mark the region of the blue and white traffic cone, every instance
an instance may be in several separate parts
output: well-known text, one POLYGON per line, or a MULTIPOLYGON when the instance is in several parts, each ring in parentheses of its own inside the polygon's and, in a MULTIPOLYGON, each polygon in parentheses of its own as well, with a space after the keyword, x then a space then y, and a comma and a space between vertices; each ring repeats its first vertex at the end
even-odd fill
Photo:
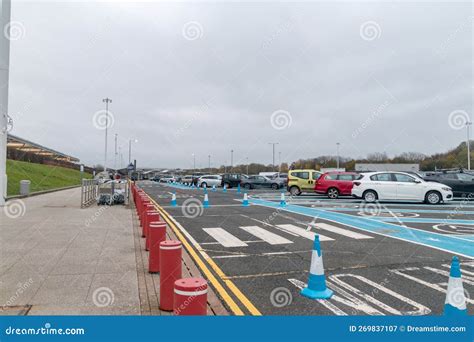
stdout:
POLYGON ((227 192, 227 188, 225 183, 223 187, 223 192, 227 192))
POLYGON ((204 198, 203 207, 205 208, 209 208, 210 206, 209 202, 208 195, 209 194, 205 193, 204 198))
POLYGON ((461 275, 460 263, 458 257, 454 256, 452 260, 449 279, 448 284, 446 297, 444 309, 444 315, 449 316, 462 316, 467 315, 466 298, 463 286, 461 275))
POLYGON ((212 191, 215 192, 216 191, 216 187, 214 184, 212 187, 212 191))
POLYGON ((237 189, 237 193, 240 194, 241 193, 241 189, 240 184, 238 184, 237 189))
POLYGON ((244 193, 243 202, 242 201, 242 206, 249 206, 249 203, 247 193, 244 193))
POLYGON ((315 236, 312 254, 310 270, 309 279, 307 287, 301 290, 301 295, 302 295, 311 299, 330 299, 334 292, 326 287, 326 281, 324 273, 324 269, 321 250, 319 238, 319 235, 316 234, 315 236))
POLYGON ((286 206, 285 194, 282 192, 281 191, 280 206, 286 206))
POLYGON ((173 193, 172 195, 171 206, 177 206, 176 193, 173 193))

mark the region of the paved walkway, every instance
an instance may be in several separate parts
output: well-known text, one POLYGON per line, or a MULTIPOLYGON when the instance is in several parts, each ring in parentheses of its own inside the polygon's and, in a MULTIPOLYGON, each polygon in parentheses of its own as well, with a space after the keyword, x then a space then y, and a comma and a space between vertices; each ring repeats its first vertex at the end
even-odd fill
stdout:
POLYGON ((131 210, 122 206, 107 207, 94 205, 86 209, 80 209, 80 189, 76 188, 9 202, 0 212, 0 306, 7 307, 0 314, 60 315, 75 314, 140 314, 140 307, 131 210))
MULTIPOLYGON (((76 188, 23 199, 10 200, 4 208, 0 209, 0 315, 168 315, 172 313, 159 311, 159 275, 148 274, 148 253, 144 249, 144 244, 134 206, 92 206, 80 210, 80 189, 76 188)), ((210 288, 208 296, 208 315, 226 315, 227 311, 210 288)), ((183 249, 183 277, 201 277, 200 273, 187 253, 183 249)), ((177 239, 169 229, 168 239, 177 239)))

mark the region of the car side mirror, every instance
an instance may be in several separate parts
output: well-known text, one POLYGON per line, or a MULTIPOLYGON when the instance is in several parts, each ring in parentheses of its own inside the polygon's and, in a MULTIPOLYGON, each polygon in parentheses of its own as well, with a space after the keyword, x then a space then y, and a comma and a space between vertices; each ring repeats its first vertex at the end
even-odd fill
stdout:
POLYGON ((415 180, 415 183, 419 184, 422 183, 421 180, 415 180))

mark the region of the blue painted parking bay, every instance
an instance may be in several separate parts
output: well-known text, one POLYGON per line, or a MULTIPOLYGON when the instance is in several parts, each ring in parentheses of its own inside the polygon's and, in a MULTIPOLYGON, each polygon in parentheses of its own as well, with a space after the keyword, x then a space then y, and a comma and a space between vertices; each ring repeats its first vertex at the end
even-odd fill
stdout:
POLYGON ((249 199, 249 203, 276 209, 311 217, 316 217, 337 223, 343 224, 357 229, 422 245, 464 256, 470 258, 474 258, 474 243, 470 241, 453 236, 440 234, 409 227, 405 227, 381 221, 374 220, 370 218, 361 217, 352 215, 313 208, 294 205, 288 205, 281 207, 278 202, 267 201, 256 199, 249 199))
POLYGON ((442 224, 463 225, 474 225, 474 220, 450 219, 432 218, 428 218, 396 217, 389 217, 371 216, 370 219, 375 220, 387 222, 418 223, 442 224))

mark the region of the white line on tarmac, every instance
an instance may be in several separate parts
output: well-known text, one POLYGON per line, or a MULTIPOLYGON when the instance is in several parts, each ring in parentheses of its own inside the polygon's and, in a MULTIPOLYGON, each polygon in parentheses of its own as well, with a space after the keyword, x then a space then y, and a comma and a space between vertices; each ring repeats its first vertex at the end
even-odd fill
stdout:
POLYGON ((372 237, 367 235, 355 232, 341 228, 336 226, 320 222, 322 223, 311 223, 311 226, 315 227, 315 228, 324 230, 338 234, 343 235, 350 238, 357 239, 372 239, 372 237))
MULTIPOLYGON (((316 234, 315 232, 307 231, 306 229, 296 226, 292 224, 281 224, 276 226, 283 229, 287 231, 298 235, 309 240, 314 241, 314 238, 316 234)), ((319 235, 320 242, 321 241, 332 241, 335 240, 331 238, 323 235, 319 235)))
POLYGON ((252 257, 257 257, 285 255, 295 254, 312 252, 312 250, 307 250, 303 251, 292 251, 276 252, 272 252, 257 254, 237 254, 227 255, 217 256, 213 256, 213 259, 222 259, 231 258, 252 257))
POLYGON ((215 228, 203 228, 204 231, 223 246, 226 247, 244 247, 248 246, 247 244, 235 236, 231 234, 225 230, 219 227, 215 228))
MULTIPOLYGON (((448 292, 447 291, 439 285, 427 282, 421 279, 415 277, 411 275, 402 272, 405 271, 410 271, 419 270, 419 268, 415 267, 407 267, 409 268, 389 270, 393 273, 401 276, 406 278, 437 291, 444 293, 448 292)), ((466 301, 471 304, 474 304, 474 300, 472 299, 466 298, 466 301)))
MULTIPOLYGON (((348 315, 344 311, 340 309, 328 300, 317 299, 316 301, 325 307, 329 310, 334 314, 339 316, 348 315)), ((303 282, 297 279, 289 279, 287 280, 299 289, 302 289, 306 287, 306 283, 303 282)), ((334 295, 333 298, 335 297, 334 295)))
POLYGON ((243 227, 238 227, 251 234, 267 242, 272 245, 287 244, 289 244, 294 243, 293 242, 285 238, 273 233, 266 230, 260 227, 256 226, 241 226, 243 227))

